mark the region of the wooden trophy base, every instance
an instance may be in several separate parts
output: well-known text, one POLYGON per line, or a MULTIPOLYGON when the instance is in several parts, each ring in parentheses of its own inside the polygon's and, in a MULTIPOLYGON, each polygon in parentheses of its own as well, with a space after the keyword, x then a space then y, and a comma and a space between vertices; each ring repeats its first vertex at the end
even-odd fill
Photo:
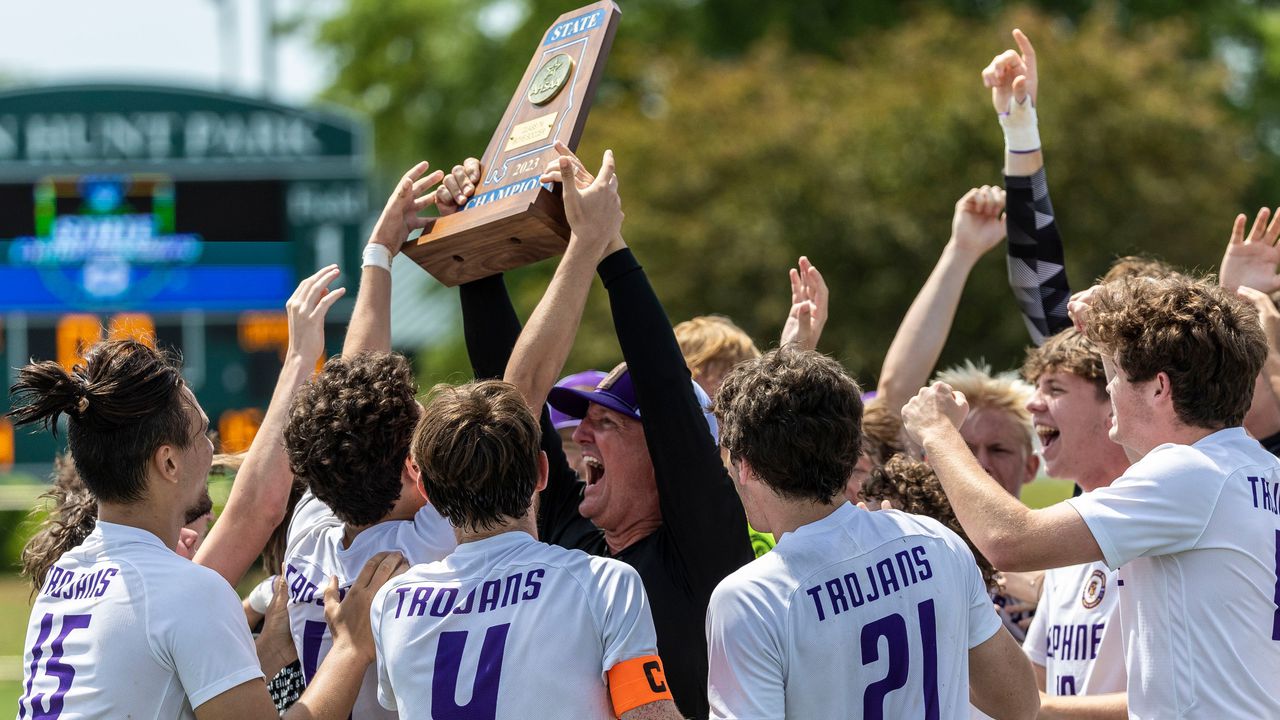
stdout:
POLYGON ((461 212, 441 218, 419 238, 405 245, 402 252, 443 284, 450 287, 533 263, 563 253, 571 233, 558 194, 539 187, 537 193, 523 193, 492 203, 484 214, 461 212))

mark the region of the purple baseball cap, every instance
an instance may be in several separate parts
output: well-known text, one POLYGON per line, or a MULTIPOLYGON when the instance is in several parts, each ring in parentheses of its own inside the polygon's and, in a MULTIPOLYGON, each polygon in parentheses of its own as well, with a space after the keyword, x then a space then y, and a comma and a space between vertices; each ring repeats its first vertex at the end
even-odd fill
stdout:
MULTIPOLYGON (((584 390, 592 390, 607 377, 605 372, 592 369, 573 374, 565 377, 558 381, 554 387, 584 390)), ((581 417, 572 417, 560 411, 553 406, 550 410, 550 415, 553 425, 556 430, 575 427, 581 422, 581 417)))
MULTIPOLYGON (((640 419, 641 415, 629 369, 625 362, 617 366, 590 391, 557 385, 547 396, 553 411, 579 423, 586 414, 590 404, 597 404, 636 419, 640 419)), ((702 388, 690 379, 691 385, 708 424, 708 428, 714 441, 718 443, 718 425, 714 416, 710 411, 711 400, 702 388)))

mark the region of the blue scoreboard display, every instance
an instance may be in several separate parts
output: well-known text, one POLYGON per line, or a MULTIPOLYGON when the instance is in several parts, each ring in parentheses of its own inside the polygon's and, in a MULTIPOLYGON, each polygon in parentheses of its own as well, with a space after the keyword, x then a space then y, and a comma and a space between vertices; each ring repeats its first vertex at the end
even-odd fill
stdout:
MULTIPOLYGON (((135 337, 182 352, 186 380, 201 399, 228 451, 246 448, 269 400, 288 336, 283 306, 300 277, 327 263, 357 268, 361 232, 368 219, 364 126, 343 115, 284 106, 255 99, 178 88, 102 85, 28 89, 0 94, 0 349, 9 382, 29 359, 55 359, 69 367, 82 360, 84 350, 103 337, 135 337)), ((47 433, 30 434, 0 421, 0 471, 45 472, 59 446, 47 433)), ((340 339, 352 303, 346 298, 330 312, 330 340, 340 339)))

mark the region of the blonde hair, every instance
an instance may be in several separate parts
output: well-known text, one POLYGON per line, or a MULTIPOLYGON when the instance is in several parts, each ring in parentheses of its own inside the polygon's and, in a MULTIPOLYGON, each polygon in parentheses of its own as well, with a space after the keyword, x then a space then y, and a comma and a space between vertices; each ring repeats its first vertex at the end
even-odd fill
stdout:
POLYGON ((723 374, 739 362, 760 357, 761 353, 748 334, 726 317, 720 315, 696 316, 674 326, 674 332, 687 366, 695 380, 716 370, 723 374))
POLYGON ((966 359, 965 364, 940 371, 934 380, 944 382, 965 395, 971 410, 985 409, 1005 412, 1015 420, 1024 431, 1027 449, 1034 449, 1034 434, 1030 414, 1026 407, 1034 389, 1013 372, 992 373, 990 366, 984 362, 974 363, 966 359))

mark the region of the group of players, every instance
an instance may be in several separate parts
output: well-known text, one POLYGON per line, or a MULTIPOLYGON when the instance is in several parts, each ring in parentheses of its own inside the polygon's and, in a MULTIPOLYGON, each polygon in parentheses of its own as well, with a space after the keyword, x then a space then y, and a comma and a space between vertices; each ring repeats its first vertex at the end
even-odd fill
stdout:
POLYGON ((208 531, 209 421, 172 358, 138 341, 106 341, 70 372, 50 361, 24 367, 14 388, 14 421, 56 427, 64 414, 68 450, 94 511, 75 515, 84 532, 40 538, 18 718, 498 718, 783 718, 1280 717, 1280 463, 1277 459, 1280 314, 1263 291, 1280 290, 1275 244, 1280 226, 1261 217, 1247 240, 1239 218, 1218 281, 1125 266, 1110 281, 1071 295, 1045 178, 1035 111, 1038 81, 1032 44, 1016 30, 1017 49, 998 55, 982 73, 1006 136, 1006 189, 979 187, 957 202, 951 240, 899 329, 872 397, 837 362, 815 351, 828 311, 826 283, 806 258, 791 272, 792 304, 779 348, 761 355, 727 320, 706 317, 674 329, 621 232, 623 215, 612 153, 594 176, 566 147, 540 180, 561 185, 572 238, 544 295, 522 329, 500 275, 461 286, 464 333, 476 381, 433 388, 421 404, 408 360, 390 351, 391 262, 429 207, 456 213, 479 185, 480 163, 470 159, 447 173, 415 165, 392 194, 365 249, 358 296, 341 353, 316 373, 325 313, 342 294, 331 266, 302 281, 287 305, 291 341, 274 396, 220 518, 208 531), (1023 371, 1035 388, 967 366, 927 386, 970 267, 1007 235, 1011 281, 1035 343, 1023 371), (595 274, 604 282, 624 362, 608 374, 561 376, 595 274), (1016 494, 1038 472, 1034 435, 1049 475, 1074 481, 1083 493, 1040 511, 1026 508, 1016 494), (232 588, 265 550, 273 576, 242 606, 232 588), (293 674, 306 691, 289 694, 293 674))

